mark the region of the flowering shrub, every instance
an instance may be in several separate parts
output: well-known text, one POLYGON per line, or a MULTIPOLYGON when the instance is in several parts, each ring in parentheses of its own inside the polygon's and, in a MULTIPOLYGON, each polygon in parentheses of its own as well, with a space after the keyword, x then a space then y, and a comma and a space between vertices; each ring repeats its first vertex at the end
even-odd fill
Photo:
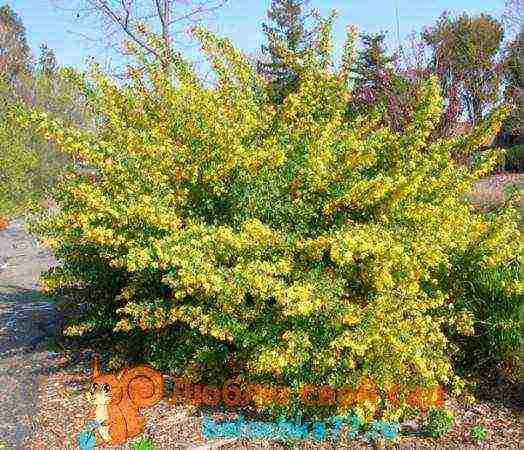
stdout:
POLYGON ((425 422, 424 423, 424 430, 429 437, 435 438, 439 438, 446 433, 452 428, 453 424, 453 415, 450 411, 439 409, 431 409, 425 422))
MULTIPOLYGON (((376 117, 367 115, 344 121, 347 100, 351 95, 347 81, 353 46, 349 42, 340 71, 331 70, 330 18, 321 24, 319 37, 304 66, 295 68, 301 77, 300 88, 276 107, 267 96, 266 85, 231 42, 196 28, 204 52, 212 57, 217 86, 207 87, 179 55, 174 55, 168 71, 137 52, 138 64, 129 69, 130 81, 122 87, 94 67, 89 79, 79 75, 75 78, 100 116, 98 134, 65 126, 36 111, 20 116, 22 123, 37 124, 42 133, 93 170, 93 175, 69 173, 55 195, 61 211, 34 224, 33 229, 54 250, 62 265, 43 276, 49 293, 85 287, 86 312, 66 330, 69 335, 106 334, 123 352, 130 351, 161 369, 173 368, 194 380, 218 380, 225 371, 237 372, 239 382, 273 382, 299 389, 307 384, 345 386, 372 378, 382 389, 394 383, 407 386, 433 386, 453 379, 450 357, 455 349, 446 338, 445 330, 470 333, 472 318, 468 310, 455 308, 454 277, 466 267, 503 265, 515 255, 518 233, 512 208, 489 219, 475 213, 462 197, 475 180, 496 164, 499 154, 489 150, 473 168, 457 166, 449 156, 454 152, 469 153, 496 133, 505 111, 496 111, 469 136, 426 143, 443 108, 437 79, 424 82, 413 121, 402 136, 385 127, 375 129, 376 117)), ((367 421, 378 410, 379 403, 368 401, 358 411, 367 421)), ((385 409, 386 420, 397 420, 407 402, 385 409)), ((152 45, 161 45, 155 37, 145 36, 152 45)))

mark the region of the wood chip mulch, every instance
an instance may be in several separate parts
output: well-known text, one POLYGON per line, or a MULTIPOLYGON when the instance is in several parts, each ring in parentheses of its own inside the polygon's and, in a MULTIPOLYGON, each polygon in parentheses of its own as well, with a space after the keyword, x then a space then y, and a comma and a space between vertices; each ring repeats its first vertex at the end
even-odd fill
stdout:
MULTIPOLYGON (((54 353, 55 368, 49 372, 40 386, 38 394, 38 410, 34 418, 34 429, 30 441, 26 443, 26 449, 77 449, 76 435, 83 430, 90 406, 84 395, 90 380, 90 355, 72 356, 54 353)), ((474 405, 457 398, 448 397, 445 405, 455 413, 455 421, 452 430, 439 439, 431 439, 423 436, 421 430, 421 417, 411 423, 412 430, 401 434, 396 443, 386 448, 409 449, 521 449, 522 404, 506 406, 499 401, 479 401, 474 405), (470 436, 470 429, 476 425, 483 425, 489 433, 485 442, 474 442, 470 436)), ((168 393, 166 399, 153 407, 140 411, 147 420, 145 433, 154 443, 156 449, 180 449, 205 450, 213 448, 232 449, 285 449, 287 445, 274 442, 259 442, 227 439, 212 442, 206 441, 202 435, 202 414, 210 416, 216 420, 235 420, 235 412, 200 411, 193 407, 175 406, 168 403, 168 393)), ((300 448, 340 449, 345 448, 374 448, 358 438, 347 444, 340 442, 333 444, 307 443, 301 444, 300 448)), ((121 446, 106 448, 121 449, 131 449, 137 438, 121 446)))

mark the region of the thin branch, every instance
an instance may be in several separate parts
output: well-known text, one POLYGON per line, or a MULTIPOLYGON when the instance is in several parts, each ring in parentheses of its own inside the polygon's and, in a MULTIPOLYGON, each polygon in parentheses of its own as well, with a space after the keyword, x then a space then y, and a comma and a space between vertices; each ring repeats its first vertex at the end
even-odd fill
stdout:
POLYGON ((129 23, 130 13, 130 9, 127 8, 125 4, 125 0, 121 0, 122 7, 123 7, 126 14, 124 21, 125 27, 128 27, 129 23))
POLYGON ((157 57, 158 59, 162 59, 161 55, 153 49, 146 43, 142 40, 137 37, 134 33, 132 33, 127 23, 122 23, 121 19, 109 8, 105 2, 100 2, 101 8, 109 17, 113 19, 113 21, 119 24, 124 32, 134 41, 143 48, 150 53, 157 57))
MULTIPOLYGON (((174 45, 182 49, 191 48, 193 43, 188 41, 187 35, 184 31, 185 23, 198 23, 205 19, 209 20, 215 18, 217 10, 226 4, 229 0, 190 0, 176 4, 175 0, 75 0, 49 0, 56 8, 76 16, 75 25, 80 20, 87 24, 89 31, 80 32, 73 30, 79 36, 91 44, 98 43, 102 52, 107 52, 106 56, 110 57, 109 53, 114 53, 125 58, 130 54, 119 46, 121 40, 129 39, 145 51, 149 56, 160 61, 164 67, 168 65, 168 59, 164 53, 147 42, 136 27, 140 23, 145 23, 149 29, 158 30, 167 50, 174 45), (175 16, 174 9, 175 4, 181 7, 175 16), (98 37, 101 32, 104 38, 98 37)), ((118 65, 121 61, 125 65, 125 61, 118 58, 112 61, 118 65)))

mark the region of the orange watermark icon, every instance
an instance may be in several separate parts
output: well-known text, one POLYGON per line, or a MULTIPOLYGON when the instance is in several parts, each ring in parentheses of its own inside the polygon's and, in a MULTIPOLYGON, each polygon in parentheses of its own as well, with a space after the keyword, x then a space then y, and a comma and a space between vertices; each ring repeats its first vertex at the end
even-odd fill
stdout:
POLYGON ((92 407, 89 415, 91 420, 87 423, 87 429, 77 435, 77 443, 82 450, 92 449, 99 443, 117 445, 125 443, 128 439, 137 436, 143 432, 145 424, 145 418, 138 412, 141 408, 153 406, 164 398, 164 384, 163 375, 147 364, 125 369, 116 374, 102 374, 99 357, 95 357, 92 362, 93 373, 89 391, 85 395, 92 407))

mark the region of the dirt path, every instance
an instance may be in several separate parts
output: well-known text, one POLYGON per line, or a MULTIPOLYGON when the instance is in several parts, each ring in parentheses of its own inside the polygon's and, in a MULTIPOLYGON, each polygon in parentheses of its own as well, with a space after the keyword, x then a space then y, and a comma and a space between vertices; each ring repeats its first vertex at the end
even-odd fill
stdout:
POLYGON ((6 230, 0 231, 0 268, 7 263, 7 267, 0 269, 0 448, 15 449, 27 448, 24 443, 34 429, 33 418, 37 411, 36 396, 41 378, 45 373, 53 354, 46 350, 46 339, 53 336, 57 321, 55 310, 52 301, 42 296, 38 290, 38 280, 40 273, 56 263, 52 255, 38 245, 38 241, 27 233, 21 220, 14 220, 6 230))

